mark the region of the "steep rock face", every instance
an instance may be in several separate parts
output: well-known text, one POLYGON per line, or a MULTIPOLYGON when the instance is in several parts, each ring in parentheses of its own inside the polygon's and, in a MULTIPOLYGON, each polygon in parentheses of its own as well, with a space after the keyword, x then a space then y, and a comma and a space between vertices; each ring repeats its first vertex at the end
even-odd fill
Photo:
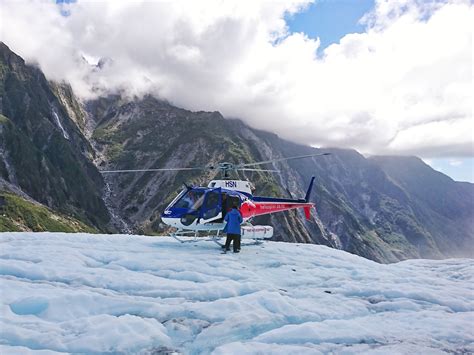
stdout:
MULTIPOLYGON (((312 229, 312 224, 306 223, 306 227, 311 235, 328 241, 329 245, 339 248, 379 261, 393 261, 406 258, 419 257, 421 252, 408 241, 403 234, 394 233, 390 230, 384 230, 375 224, 375 218, 380 210, 380 203, 399 192, 380 168, 355 151, 335 149, 324 150, 333 154, 329 157, 305 159, 276 163, 274 167, 282 172, 280 180, 282 184, 289 183, 288 188, 295 194, 302 194, 309 176, 316 176, 316 180, 312 200, 316 205, 317 212, 314 217, 319 230, 312 229)), ((316 153, 316 149, 296 144, 282 140, 275 135, 264 132, 255 131, 260 141, 264 141, 269 146, 273 147, 273 158, 316 153)), ((439 253, 435 246, 431 246, 426 254, 432 257, 440 257, 439 253)))
MULTIPOLYGON (((199 167, 219 162, 245 163, 322 152, 317 149, 288 142, 271 133, 253 129, 238 120, 225 119, 217 112, 190 112, 149 96, 138 99, 128 99, 115 95, 91 101, 83 107, 68 85, 48 82, 39 69, 27 65, 4 45, 0 45, 0 189, 21 196, 21 200, 10 199, 10 217, 1 221, 5 229, 26 227, 35 230, 46 230, 51 226, 67 225, 71 215, 78 219, 76 228, 87 228, 80 220, 103 230, 108 228, 154 234, 164 233, 168 229, 160 220, 160 213, 181 188, 182 183, 204 185, 217 176, 214 171, 139 173, 101 176, 92 162, 96 162, 100 169, 120 169, 186 167, 199 167), (36 209, 35 200, 61 213, 57 215, 43 207, 36 209), (27 209, 32 217, 24 221, 17 218, 27 209)), ((430 168, 416 157, 372 157, 368 159, 353 150, 325 149, 331 156, 280 162, 261 167, 280 170, 280 174, 246 172, 238 177, 253 181, 256 195, 302 197, 312 176, 317 176, 311 199, 317 206, 310 220, 306 221, 301 211, 291 211, 255 218, 255 224, 272 224, 275 229, 274 240, 323 244, 382 262, 421 257, 436 258, 455 256, 473 256, 474 184, 456 182, 430 168)))
POLYGON ((90 134, 90 120, 83 108, 82 104, 78 100, 75 96, 71 87, 69 84, 52 82, 50 81, 49 83, 52 90, 59 101, 66 111, 69 117, 86 137, 90 134))
POLYGON ((27 64, 4 44, 0 42, 0 178, 18 187, 34 199, 49 207, 74 216, 98 227, 104 227, 110 217, 101 197, 101 190, 103 183, 101 176, 91 161, 94 153, 89 143, 75 123, 70 117, 65 107, 58 98, 40 70, 27 64))
MULTIPOLYGON (((425 233, 431 235, 436 244, 445 256, 459 256, 472 257, 474 253, 473 235, 474 231, 474 191, 473 184, 454 181, 447 176, 434 170, 417 157, 404 157, 393 156, 389 157, 372 157, 371 159, 387 173, 390 177, 406 194, 409 198, 409 204, 417 221, 425 227, 425 233)), ((406 234, 412 235, 407 229, 406 234)), ((404 226, 399 222, 398 225, 404 226)))
MULTIPOLYGON (((348 251, 378 261, 387 262, 419 257, 438 258, 456 255, 467 248, 454 246, 449 239, 456 228, 457 240, 466 246, 473 242, 473 231, 468 227, 474 213, 472 203, 462 202, 465 227, 458 228, 455 216, 446 209, 437 211, 440 218, 434 223, 423 214, 435 218, 430 209, 436 201, 423 199, 423 181, 439 174, 427 166, 424 176, 414 175, 410 188, 406 188, 398 177, 376 158, 367 159, 354 150, 326 149, 332 156, 281 162, 265 167, 280 170, 281 174, 244 173, 239 178, 248 179, 256 185, 256 195, 288 196, 288 191, 295 197, 303 196, 311 176, 317 176, 312 198, 317 207, 310 221, 306 221, 301 212, 291 211, 257 218, 253 222, 261 224, 269 223, 275 227, 275 240, 323 244, 348 251), (441 223, 448 218, 448 229, 436 231, 436 223, 441 223)), ((221 161, 241 163, 322 152, 317 149, 288 142, 271 133, 252 129, 238 120, 226 120, 217 112, 192 112, 178 108, 149 96, 142 99, 127 100, 115 96, 90 102, 88 108, 90 116, 95 118, 97 126, 92 137, 104 155, 103 168, 118 169, 184 167, 197 167, 221 161)), ((181 188, 182 182, 203 185, 216 176, 214 172, 179 172, 141 173, 109 175, 105 178, 111 190, 109 201, 128 223, 131 229, 147 233, 160 233, 166 230, 158 215, 181 188)), ((473 185, 451 182, 457 191, 461 186, 468 191, 463 198, 472 197, 473 185)), ((454 200, 460 196, 449 194, 445 198, 454 200)), ((440 190, 447 181, 439 181, 440 190)), ((471 250, 462 255, 473 255, 471 250)))
MULTIPOLYGON (((148 96, 141 100, 129 102, 118 97, 105 98, 88 104, 89 115, 96 118, 97 126, 92 137, 104 157, 103 167, 111 169, 186 167, 194 166, 199 167, 222 161, 252 161, 263 159, 252 142, 241 139, 232 121, 224 119, 218 112, 192 112, 177 108, 167 103, 148 96)), ((216 172, 171 172, 121 174, 105 175, 106 181, 111 190, 108 201, 128 223, 131 229, 148 233, 165 231, 166 227, 161 222, 160 213, 182 187, 183 182, 190 184, 203 185, 216 176, 216 172)), ((290 235, 290 229, 300 229, 298 241, 312 242, 310 236, 294 212, 279 216, 279 222, 283 227, 277 231, 290 235)), ((261 194, 282 195, 282 191, 271 175, 255 174, 252 179, 261 194)))

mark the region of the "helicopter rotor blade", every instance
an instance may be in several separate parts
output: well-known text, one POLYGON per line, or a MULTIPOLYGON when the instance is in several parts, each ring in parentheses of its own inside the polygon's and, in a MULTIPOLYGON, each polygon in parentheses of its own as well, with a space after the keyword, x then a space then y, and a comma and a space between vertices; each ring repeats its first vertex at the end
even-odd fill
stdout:
POLYGON ((160 168, 158 169, 143 169, 123 170, 104 170, 99 172, 104 173, 125 173, 144 172, 148 172, 169 171, 181 171, 204 170, 204 168, 160 168))
POLYGON ((313 154, 289 157, 275 159, 251 163, 240 164, 236 165, 227 166, 223 162, 224 166, 216 165, 211 165, 204 167, 176 168, 169 168, 135 169, 111 170, 103 170, 99 172, 103 174, 120 173, 154 172, 167 171, 193 171, 214 170, 218 170, 223 172, 232 171, 230 170, 249 171, 274 172, 280 172, 279 170, 267 169, 260 169, 248 168, 251 167, 276 162, 297 159, 313 157, 330 155, 332 153, 320 153, 316 154, 313 154))
POLYGON ((245 168, 238 168, 234 170, 243 171, 248 171, 265 172, 280 172, 280 170, 265 169, 261 169, 245 168))
POLYGON ((298 159, 305 158, 320 156, 324 156, 331 155, 331 153, 320 153, 316 154, 313 154, 297 156, 292 157, 280 158, 270 160, 251 163, 240 164, 235 167, 239 169, 243 167, 253 166, 265 164, 282 161, 298 159))

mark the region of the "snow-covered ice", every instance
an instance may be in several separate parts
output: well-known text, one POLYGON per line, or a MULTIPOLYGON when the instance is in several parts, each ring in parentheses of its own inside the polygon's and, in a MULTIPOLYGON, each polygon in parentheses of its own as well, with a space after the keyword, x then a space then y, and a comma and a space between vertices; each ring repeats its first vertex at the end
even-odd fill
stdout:
POLYGON ((173 353, 196 354, 313 354, 326 353, 363 354, 410 353, 417 354, 474 353, 474 310, 473 261, 469 259, 431 260, 412 260, 389 265, 382 265, 347 253, 322 246, 268 242, 258 246, 244 246, 240 254, 221 254, 218 246, 211 242, 180 244, 172 239, 134 236, 45 233, 2 233, 0 237, 0 289, 1 293, 0 354, 116 353, 169 354, 173 353))

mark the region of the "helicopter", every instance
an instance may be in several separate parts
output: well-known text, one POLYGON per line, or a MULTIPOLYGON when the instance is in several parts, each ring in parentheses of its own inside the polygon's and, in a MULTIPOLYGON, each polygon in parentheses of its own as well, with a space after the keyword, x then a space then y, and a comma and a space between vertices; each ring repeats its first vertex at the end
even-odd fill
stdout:
POLYGON ((166 171, 220 171, 221 179, 211 180, 207 187, 199 186, 190 186, 185 183, 183 189, 162 212, 161 219, 167 225, 177 229, 170 236, 181 242, 198 241, 199 232, 216 233, 210 236, 211 240, 219 244, 220 234, 225 226, 224 218, 227 212, 235 206, 240 210, 244 223, 242 227, 242 238, 253 238, 255 244, 259 244, 261 239, 270 239, 273 235, 273 226, 253 226, 250 222, 253 217, 300 208, 304 210, 305 217, 309 220, 311 208, 315 205, 309 201, 315 177, 311 178, 305 197, 300 199, 273 197, 255 196, 252 191, 254 187, 250 181, 231 179, 231 172, 236 173, 240 171, 268 172, 273 173, 279 170, 255 168, 261 165, 284 161, 330 155, 332 153, 319 153, 274 159, 249 163, 235 164, 228 162, 223 162, 202 167, 167 168, 119 170, 102 170, 102 174, 123 173, 157 172, 166 171), (187 236, 194 236, 193 240, 183 240, 187 236))

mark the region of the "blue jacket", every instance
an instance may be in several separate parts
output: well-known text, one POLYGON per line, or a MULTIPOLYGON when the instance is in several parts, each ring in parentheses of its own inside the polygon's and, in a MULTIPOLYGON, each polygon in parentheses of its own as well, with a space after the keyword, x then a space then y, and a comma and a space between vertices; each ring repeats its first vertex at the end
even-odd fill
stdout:
POLYGON ((240 213, 237 209, 233 208, 230 212, 227 213, 224 219, 226 223, 226 225, 224 229, 224 232, 230 234, 235 234, 240 235, 241 233, 240 225, 243 221, 243 219, 240 213))

